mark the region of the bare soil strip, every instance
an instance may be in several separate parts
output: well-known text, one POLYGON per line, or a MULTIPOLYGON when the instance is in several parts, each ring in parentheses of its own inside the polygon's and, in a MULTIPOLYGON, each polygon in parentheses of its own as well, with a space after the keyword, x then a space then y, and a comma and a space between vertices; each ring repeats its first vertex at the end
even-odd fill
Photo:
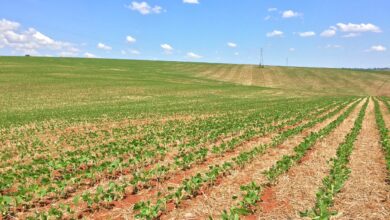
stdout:
POLYGON ((378 103, 379 103, 381 112, 387 128, 388 129, 390 130, 390 113, 387 108, 383 102, 383 101, 380 100, 378 103))
MULTIPOLYGON (((227 152, 220 156, 215 155, 209 157, 203 162, 191 167, 189 170, 177 170, 169 176, 167 177, 167 181, 158 182, 153 189, 147 189, 139 191, 136 196, 127 195, 125 201, 119 201, 115 206, 114 210, 109 213, 111 214, 115 213, 120 216, 122 212, 129 213, 134 213, 131 210, 134 204, 138 201, 153 197, 153 193, 158 192, 165 192, 168 185, 173 187, 177 185, 180 185, 183 180, 199 172, 203 172, 208 169, 209 166, 220 164, 226 161, 228 161, 237 156, 242 152, 252 148, 260 143, 270 143, 273 137, 275 137, 278 133, 300 125, 307 121, 303 121, 292 126, 288 126, 281 129, 276 132, 273 132, 260 137, 256 137, 238 146, 232 152, 227 152)), ((101 216, 106 216, 102 213, 95 213, 94 218, 98 215, 101 220, 101 216)), ((333 108, 329 111, 335 110, 333 108)), ((327 111, 324 115, 328 113, 327 111)))
POLYGON ((336 156, 338 146, 342 143, 345 137, 354 126, 354 122, 358 115, 363 103, 362 101, 352 112, 338 127, 327 136, 313 145, 313 147, 307 153, 305 157, 301 160, 297 166, 293 166, 287 173, 280 176, 277 184, 263 190, 262 201, 260 204, 261 209, 259 211, 256 215, 258 219, 292 219, 299 218, 299 212, 312 205, 316 200, 316 195, 317 189, 322 185, 322 180, 330 171, 329 160, 336 156))
MULTIPOLYGON (((222 161, 228 160, 238 155, 242 151, 249 148, 254 145, 260 142, 269 142, 278 132, 273 132, 260 137, 256 137, 249 141, 244 144, 239 145, 234 151, 225 153, 222 157, 214 156, 208 157, 204 163, 191 167, 191 169, 184 171, 179 170, 167 176, 168 182, 175 182, 180 183, 183 178, 190 176, 197 172, 207 169, 209 165, 214 164, 218 164, 222 161)), ((139 199, 144 196, 149 197, 151 193, 149 192, 155 192, 155 189, 151 190, 142 190, 136 195, 132 196, 128 196, 127 200, 131 200, 135 198, 139 199)), ((165 182, 156 181, 153 185, 159 190, 164 191, 166 186, 165 182)), ((96 190, 96 186, 89 188, 82 188, 76 192, 73 196, 77 194, 78 196, 82 192, 84 192, 96 190)), ((308 121, 304 120, 292 126, 287 126, 280 129, 279 128, 279 132, 298 126, 303 123, 308 121)), ((67 199, 58 201, 49 205, 60 203, 65 201, 68 205, 72 201, 73 197, 67 199)), ((325 115, 335 109, 335 107, 333 107, 323 113, 321 113, 318 117, 325 115)), ((123 175, 117 177, 123 179, 128 179, 133 175, 123 175)), ((107 186, 111 180, 102 182, 99 186, 107 186)), ((118 205, 123 207, 123 204, 118 205)), ((23 214, 31 213, 27 212, 23 214)))
MULTIPOLYGON (((136 196, 136 201, 133 201, 135 196, 131 196, 125 199, 126 200, 118 203, 120 204, 115 206, 119 208, 114 208, 114 210, 108 213, 96 213, 93 217, 94 218, 104 219, 108 214, 111 216, 113 215, 118 217, 119 216, 131 217, 133 213, 132 208, 135 202, 147 199, 147 198, 152 199, 156 196, 151 195, 156 192, 159 192, 163 194, 169 192, 166 192, 168 186, 174 187, 179 185, 185 178, 193 175, 198 172, 204 172, 211 165, 221 164, 225 161, 227 161, 236 156, 242 152, 252 148, 260 143, 265 144, 271 141, 272 138, 278 133, 275 132, 259 138, 256 138, 241 145, 236 148, 235 151, 225 153, 222 158, 213 158, 207 159, 205 163, 200 164, 192 169, 185 171, 180 171, 171 176, 168 181, 162 184, 157 184, 155 189, 146 191, 144 191, 136 196)), ((308 122, 305 120, 293 126, 289 126, 282 129, 279 132, 295 127, 299 125, 308 122)), ((320 115, 325 115, 329 112, 334 110, 332 107, 332 110, 327 111, 320 115)), ((343 107, 345 108, 339 112, 343 112, 348 107, 343 107)), ((351 103, 346 106, 353 105, 351 103)))
MULTIPOLYGON (((107 121, 92 123, 84 123, 68 125, 68 126, 61 125, 62 121, 50 123, 57 123, 61 126, 55 130, 51 130, 47 128, 40 130, 31 124, 33 132, 33 134, 24 135, 26 139, 14 139, 5 143, 0 143, 0 150, 13 152, 12 156, 0 162, 0 171, 8 169, 7 164, 11 162, 21 164, 29 164, 34 158, 50 156, 52 158, 59 157, 59 154, 53 153, 54 150, 61 150, 61 152, 84 149, 88 147, 93 146, 110 143, 118 140, 119 137, 113 137, 113 130, 118 129, 128 129, 132 127, 140 127, 137 129, 141 129, 145 125, 151 124, 154 120, 150 119, 123 119, 121 120, 107 121), (43 149, 41 154, 35 154, 28 157, 19 158, 17 144, 21 144, 18 142, 31 142, 32 137, 34 137, 41 141, 43 146, 39 146, 43 149), (65 143, 67 139, 87 140, 88 144, 77 145, 65 143), (96 132, 100 136, 92 138, 87 134, 96 132), (103 133, 107 133, 107 137, 104 137, 103 133)), ((178 120, 179 121, 190 122, 197 119, 189 115, 175 115, 164 118, 156 118, 154 121, 158 123, 164 124, 170 121, 178 120)), ((119 138, 122 140, 125 139, 136 138, 140 136, 140 134, 125 134, 119 138)), ((213 115, 202 115, 198 118, 205 119, 213 115)), ((28 143, 30 148, 32 143, 28 143)), ((17 130, 17 128, 13 128, 13 130, 17 130)))
MULTIPOLYGON (((268 179, 264 176, 263 172, 267 170, 285 155, 290 155, 294 152, 293 148, 312 132, 317 132, 334 120, 346 110, 346 108, 334 116, 314 126, 313 128, 307 129, 300 134, 292 137, 279 146, 275 148, 268 149, 266 153, 256 158, 254 162, 242 170, 237 170, 231 175, 225 178, 221 184, 214 187, 194 199, 185 201, 183 202, 181 207, 172 211, 161 219, 204 219, 210 216, 219 216, 224 209, 228 209, 238 201, 233 200, 231 196, 240 194, 240 186, 254 180, 257 183, 266 183, 268 179)), ((362 106, 362 102, 358 105, 358 106, 362 106)))
POLYGON ((375 122, 374 107, 373 101, 371 100, 368 107, 365 120, 363 121, 362 129, 355 144, 355 148, 351 155, 349 167, 351 168, 351 174, 344 187, 336 196, 334 200, 335 201, 334 210, 339 212, 335 219, 390 219, 390 185, 386 184, 386 179, 387 173, 384 155, 379 142, 380 139, 378 130, 375 122))

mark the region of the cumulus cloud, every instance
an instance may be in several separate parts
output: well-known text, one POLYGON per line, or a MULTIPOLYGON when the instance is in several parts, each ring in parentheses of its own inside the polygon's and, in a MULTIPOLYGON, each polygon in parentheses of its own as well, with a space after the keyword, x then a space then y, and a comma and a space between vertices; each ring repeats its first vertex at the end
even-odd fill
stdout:
POLYGON ((21 29, 21 25, 17 22, 2 19, 0 22, 0 47, 2 48, 6 47, 18 52, 33 54, 39 54, 39 51, 43 51, 48 52, 48 50, 53 51, 58 51, 59 55, 63 54, 72 55, 76 56, 79 49, 74 45, 70 43, 61 41, 55 40, 33 28, 29 28, 26 30, 21 29))
POLYGON ((332 27, 331 28, 323 31, 320 35, 322 37, 332 37, 336 35, 336 28, 332 27))
POLYGON ((97 46, 98 49, 109 50, 111 50, 113 48, 109 46, 102 43, 98 43, 97 46))
POLYGON ((97 56, 91 53, 87 52, 85 54, 84 52, 84 57, 89 58, 96 58, 97 56))
POLYGON ((388 49, 382 45, 375 45, 371 47, 368 51, 383 52, 384 52, 388 49))
POLYGON ((316 33, 312 31, 307 31, 309 32, 304 32, 298 33, 300 37, 311 37, 316 35, 316 33))
POLYGON ((267 37, 282 37, 283 36, 283 32, 278 30, 275 30, 266 34, 267 37))
POLYGON ((369 23, 365 24, 366 23, 356 24, 350 23, 346 24, 342 23, 337 23, 336 26, 332 26, 328 29, 323 31, 320 35, 320 36, 325 37, 332 37, 336 35, 337 31, 343 32, 347 32, 348 33, 342 36, 344 38, 350 38, 359 36, 361 32, 373 32, 378 33, 382 32, 380 28, 377 26, 373 24, 369 23))
POLYGON ((300 16, 301 14, 292 10, 289 10, 282 12, 282 17, 285 18, 291 18, 300 16))
POLYGON ((159 14, 161 13, 163 9, 162 7, 157 5, 153 6, 151 6, 146 2, 140 2, 134 1, 127 7, 130 8, 132 10, 137 11, 141 14, 143 15, 154 14, 159 14))
POLYGON ((232 42, 228 42, 227 45, 228 47, 235 48, 237 47, 237 44, 232 42))
POLYGON ((164 51, 164 53, 169 54, 171 54, 174 49, 171 45, 164 43, 166 44, 162 44, 160 45, 161 47, 164 51))
POLYGON ((199 0, 183 0, 183 3, 190 4, 199 4, 199 0))
POLYGON ((133 37, 129 35, 129 36, 126 37, 126 41, 129 43, 135 43, 136 41, 137 40, 133 37))
POLYGON ((1 19, 0 22, 0 31, 16 30, 17 29, 20 27, 20 24, 16 22, 7 20, 5 19, 1 19))
POLYGON ((187 55, 188 58, 194 59, 198 59, 202 58, 202 56, 192 52, 188 52, 187 55))
POLYGON ((337 25, 340 31, 345 32, 374 32, 378 33, 381 32, 381 29, 377 26, 373 24, 369 23, 365 24, 363 23, 359 24, 347 23, 349 24, 339 23, 337 25))

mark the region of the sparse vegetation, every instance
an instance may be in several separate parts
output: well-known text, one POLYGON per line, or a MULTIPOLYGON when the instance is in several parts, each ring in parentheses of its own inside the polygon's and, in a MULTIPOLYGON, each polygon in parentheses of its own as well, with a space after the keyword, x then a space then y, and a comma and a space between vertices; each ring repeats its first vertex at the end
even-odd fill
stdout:
POLYGON ((349 117, 354 117, 354 125, 337 151, 337 157, 331 160, 330 171, 318 191, 315 204, 302 214, 315 219, 330 219, 334 195, 341 190, 348 178, 350 170, 348 164, 356 139, 360 132, 369 100, 368 95, 383 96, 374 99, 376 121, 385 158, 389 169, 388 123, 389 107, 388 90, 382 88, 381 93, 373 94, 373 86, 390 77, 388 72, 326 69, 269 67, 255 69, 246 65, 112 60, 23 57, 1 57, 0 64, 0 94, 0 209, 2 219, 39 219, 106 218, 112 215, 143 219, 153 219, 164 218, 177 211, 181 217, 192 207, 191 203, 200 197, 209 195, 230 179, 240 182, 226 204, 216 212, 202 218, 238 219, 246 215, 256 215, 264 211, 261 204, 264 190, 277 184, 281 176, 289 173, 292 168, 301 165, 301 161, 314 146, 338 127, 349 117), (265 157, 269 160, 269 167, 259 167, 259 174, 265 181, 237 179, 237 175, 265 157), (358 106, 362 106, 357 117, 351 114, 358 106), (279 153, 278 149, 290 149, 289 154, 279 153), (354 83, 341 87, 348 80, 354 83), (297 143, 287 142, 295 138, 297 143))

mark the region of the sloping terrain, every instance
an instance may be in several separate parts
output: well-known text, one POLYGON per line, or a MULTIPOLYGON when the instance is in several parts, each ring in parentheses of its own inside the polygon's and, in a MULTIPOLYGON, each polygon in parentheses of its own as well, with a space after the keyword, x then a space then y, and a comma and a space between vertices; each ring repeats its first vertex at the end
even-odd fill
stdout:
POLYGON ((390 96, 390 75, 388 71, 371 71, 343 69, 321 68, 288 67, 266 66, 263 68, 253 65, 238 65, 216 64, 210 64, 205 66, 200 66, 195 71, 201 76, 228 82, 236 83, 246 85, 252 85, 292 90, 296 92, 309 93, 324 94, 357 95, 390 96))
POLYGON ((255 66, 195 63, 95 59, 18 57, 0 57, 0 219, 210 219, 327 219, 335 217, 339 219, 390 219, 389 191, 390 147, 389 143, 390 107, 388 81, 389 73, 330 69, 267 67, 261 69, 255 66))

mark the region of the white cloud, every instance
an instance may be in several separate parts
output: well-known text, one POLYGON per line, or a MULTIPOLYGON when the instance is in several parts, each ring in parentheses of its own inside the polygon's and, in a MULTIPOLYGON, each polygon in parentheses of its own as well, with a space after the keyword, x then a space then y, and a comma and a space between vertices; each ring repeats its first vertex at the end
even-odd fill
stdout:
POLYGON ((335 28, 330 27, 332 28, 323 31, 320 35, 322 37, 332 37, 336 35, 336 31, 335 28))
POLYGON ((288 18, 297 17, 301 15, 300 13, 292 11, 293 10, 287 10, 288 11, 284 11, 282 14, 283 19, 284 18, 288 18))
POLYGON ((138 55, 141 54, 140 51, 133 49, 129 51, 131 52, 130 53, 134 55, 138 55))
POLYGON ((135 43, 136 41, 137 40, 133 37, 129 35, 129 36, 126 37, 126 41, 129 43, 135 43))
POLYGON ((387 48, 381 45, 375 45, 371 47, 368 51, 370 51, 383 52, 387 50, 387 48))
POLYGON ((311 37, 316 35, 316 33, 312 31, 307 31, 309 32, 303 32, 299 33, 299 36, 302 37, 311 37))
POLYGON ((20 26, 20 24, 16 22, 7 20, 5 19, 1 19, 0 22, 0 32, 5 31, 11 30, 15 30, 19 28, 20 26))
POLYGON ((277 10, 277 8, 268 8, 268 12, 278 11, 277 10))
POLYGON ((85 54, 84 52, 84 57, 89 58, 96 58, 97 56, 91 53, 87 52, 85 54))
POLYGON ((143 15, 152 14, 157 14, 161 13, 163 9, 162 7, 157 5, 152 7, 146 2, 138 2, 134 1, 127 7, 130 8, 132 10, 137 11, 143 15))
POLYGON ((160 45, 161 47, 164 51, 164 53, 169 54, 171 54, 174 49, 171 45, 164 43, 166 44, 162 44, 160 45))
POLYGON ((20 34, 16 33, 13 31, 8 30, 8 31, 3 32, 3 38, 9 42, 17 43, 15 42, 21 43, 25 42, 27 40, 27 36, 23 34, 20 34))
POLYGON ((283 32, 278 30, 275 30, 266 34, 267 37, 279 37, 283 36, 283 32))
POLYGON ((337 26, 341 32, 374 32, 378 33, 381 32, 381 29, 377 26, 370 23, 364 24, 365 23, 357 24, 350 23, 346 24, 342 23, 338 23, 337 26))
POLYGON ((351 38, 356 37, 360 35, 359 33, 350 33, 345 35, 341 36, 344 38, 351 38))
POLYGON ((199 4, 199 0, 183 0, 183 3, 190 4, 199 4))
POLYGON ((228 47, 235 48, 237 47, 237 44, 232 42, 228 42, 227 45, 228 47))
POLYGON ((102 43, 98 43, 97 48, 100 49, 106 50, 110 50, 113 48, 109 46, 102 43))
POLYGON ((38 51, 42 51, 48 54, 48 50, 54 51, 58 51, 59 54, 65 54, 69 55, 72 54, 76 56, 79 49, 74 45, 70 43, 56 40, 53 39, 33 28, 29 28, 26 30, 22 30, 20 24, 16 22, 3 19, 0 22, 0 47, 3 48, 5 47, 10 48, 16 52, 26 53, 31 54, 39 54, 38 51))
POLYGON ((171 51, 172 49, 173 51, 173 47, 171 45, 167 44, 162 44, 161 47, 162 49, 171 51))
POLYGON ((188 52, 187 55, 188 58, 194 59, 198 59, 202 58, 202 56, 194 53, 192 52, 188 52))

